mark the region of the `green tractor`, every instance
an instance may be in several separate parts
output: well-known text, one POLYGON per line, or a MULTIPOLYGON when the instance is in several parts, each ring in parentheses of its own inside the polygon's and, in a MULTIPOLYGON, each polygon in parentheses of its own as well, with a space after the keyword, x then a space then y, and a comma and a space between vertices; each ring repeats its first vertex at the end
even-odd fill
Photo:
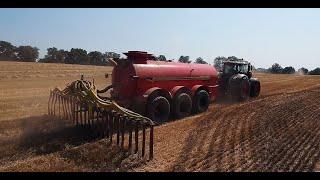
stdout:
POLYGON ((260 82, 257 78, 253 78, 252 75, 252 66, 249 62, 245 61, 224 61, 223 64, 222 68, 219 74, 219 94, 223 97, 229 97, 233 100, 238 101, 242 101, 246 100, 250 97, 255 97, 259 96, 260 92, 260 82))

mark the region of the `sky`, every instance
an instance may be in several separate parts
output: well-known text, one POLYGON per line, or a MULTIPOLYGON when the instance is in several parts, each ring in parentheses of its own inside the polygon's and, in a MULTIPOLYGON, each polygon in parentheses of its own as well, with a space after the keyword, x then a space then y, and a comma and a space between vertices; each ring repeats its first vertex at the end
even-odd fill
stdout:
POLYGON ((218 56, 236 56, 249 61, 256 67, 267 68, 277 61, 282 67, 291 66, 297 69, 301 67, 312 69, 320 66, 320 9, 237 9, 233 8, 223 9, 164 8, 136 9, 120 8, 110 9, 106 8, 102 9, 95 8, 91 9, 23 9, 0 9, 0 40, 11 42, 14 46, 25 45, 37 46, 40 50, 40 58, 45 55, 49 47, 68 50, 72 48, 83 48, 89 52, 95 50, 103 52, 110 51, 121 53, 131 50, 137 50, 146 51, 155 55, 163 54, 168 59, 178 59, 181 55, 189 56, 191 60, 201 57, 209 63, 213 64, 214 58, 218 56))

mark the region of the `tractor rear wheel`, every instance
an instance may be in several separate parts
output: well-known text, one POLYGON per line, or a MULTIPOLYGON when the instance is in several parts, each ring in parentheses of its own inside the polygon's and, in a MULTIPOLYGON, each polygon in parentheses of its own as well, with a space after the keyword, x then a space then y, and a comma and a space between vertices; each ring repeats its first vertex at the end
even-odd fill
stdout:
POLYGON ((190 115, 191 114, 192 106, 192 100, 189 94, 185 93, 179 93, 178 96, 177 94, 173 100, 172 107, 172 111, 175 117, 178 118, 182 118, 190 115))
POLYGON ((193 111, 196 113, 201 113, 207 110, 210 102, 209 97, 209 96, 208 92, 204 90, 201 90, 197 92, 194 97, 193 104, 193 111))
POLYGON ((156 96, 148 101, 147 108, 147 116, 151 119, 160 124, 168 120, 170 113, 170 104, 168 100, 165 97, 161 96, 156 96))

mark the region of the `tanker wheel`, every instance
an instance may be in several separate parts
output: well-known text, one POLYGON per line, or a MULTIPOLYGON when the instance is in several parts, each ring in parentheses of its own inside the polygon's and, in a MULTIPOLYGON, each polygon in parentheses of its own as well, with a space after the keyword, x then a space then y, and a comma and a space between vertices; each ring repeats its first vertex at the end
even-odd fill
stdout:
POLYGON ((251 85, 250 91, 250 95, 251 97, 255 97, 259 96, 260 92, 260 87, 261 89, 260 84, 260 82, 258 81, 253 81, 251 85))
POLYGON ((191 114, 192 106, 192 100, 190 96, 186 93, 180 93, 173 99, 172 108, 173 115, 177 118, 182 118, 190 115, 191 114))
POLYGON ((156 96, 148 101, 147 108, 147 116, 151 119, 160 124, 168 120, 170 113, 170 104, 168 100, 165 97, 161 96, 156 96))
POLYGON ((208 92, 204 90, 201 90, 197 92, 194 97, 193 106, 193 111, 196 113, 201 113, 207 110, 210 102, 209 97, 209 96, 208 92))

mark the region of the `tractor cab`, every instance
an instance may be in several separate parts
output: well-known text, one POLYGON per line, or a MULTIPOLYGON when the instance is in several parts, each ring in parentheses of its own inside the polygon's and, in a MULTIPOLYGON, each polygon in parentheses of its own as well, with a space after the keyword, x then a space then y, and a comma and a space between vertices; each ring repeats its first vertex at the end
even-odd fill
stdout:
POLYGON ((250 63, 246 61, 225 61, 223 62, 222 73, 223 75, 227 75, 231 76, 235 74, 246 74, 250 79, 252 75, 251 70, 252 72, 252 67, 250 63))
POLYGON ((231 96, 241 100, 245 100, 249 97, 255 97, 259 95, 260 89, 260 83, 258 79, 256 78, 252 78, 252 65, 247 61, 224 61, 223 64, 222 68, 219 75, 219 80, 220 94, 225 95, 231 95, 231 96))

